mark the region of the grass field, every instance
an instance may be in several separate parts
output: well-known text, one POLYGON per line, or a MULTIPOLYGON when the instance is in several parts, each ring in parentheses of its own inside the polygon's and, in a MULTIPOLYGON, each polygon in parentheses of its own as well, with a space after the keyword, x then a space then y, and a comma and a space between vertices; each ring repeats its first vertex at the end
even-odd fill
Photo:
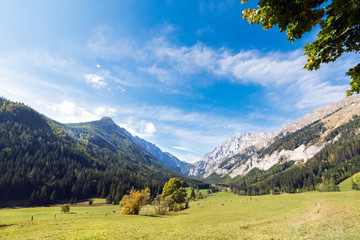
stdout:
POLYGON ((0 239, 360 239, 360 191, 346 191, 344 192, 324 193, 312 192, 297 194, 270 195, 254 197, 239 196, 229 193, 220 192, 212 195, 205 199, 190 203, 190 209, 174 214, 159 217, 151 215, 152 211, 151 206, 147 206, 139 216, 125 216, 119 215, 119 206, 110 205, 70 207, 73 214, 59 213, 61 207, 44 207, 0 210, 0 239), (35 221, 30 221, 32 215, 35 221))

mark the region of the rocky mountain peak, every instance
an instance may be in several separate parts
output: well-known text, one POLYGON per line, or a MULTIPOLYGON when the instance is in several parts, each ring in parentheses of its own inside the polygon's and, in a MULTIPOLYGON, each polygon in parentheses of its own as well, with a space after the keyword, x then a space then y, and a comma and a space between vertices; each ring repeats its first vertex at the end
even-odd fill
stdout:
POLYGON ((283 136, 297 131, 316 122, 322 122, 327 130, 323 135, 325 135, 333 129, 345 123, 351 119, 353 115, 360 115, 360 94, 355 96, 347 97, 337 102, 320 107, 308 113, 303 117, 285 124, 281 130, 276 132, 262 133, 249 133, 227 139, 224 143, 205 155, 190 171, 190 175, 200 175, 207 177, 214 173, 221 175, 229 174, 232 177, 246 173, 255 167, 262 169, 267 169, 284 159, 293 160, 307 160, 313 156, 326 145, 320 142, 310 145, 302 145, 293 150, 283 151, 279 152, 275 151, 269 155, 261 156, 257 156, 256 151, 265 148, 283 136), (251 155, 249 163, 241 163, 240 154, 251 155), (248 148, 252 148, 251 152, 248 148))

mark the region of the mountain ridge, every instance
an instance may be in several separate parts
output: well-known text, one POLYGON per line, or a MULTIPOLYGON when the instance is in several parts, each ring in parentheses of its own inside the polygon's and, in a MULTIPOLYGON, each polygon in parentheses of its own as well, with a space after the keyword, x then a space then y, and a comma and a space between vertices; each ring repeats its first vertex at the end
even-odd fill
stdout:
POLYGON ((345 98, 337 102, 328 104, 324 106, 315 109, 304 116, 291 122, 285 124, 280 131, 267 133, 258 133, 244 134, 237 137, 229 138, 221 145, 216 147, 213 151, 208 153, 198 162, 194 164, 194 168, 190 169, 190 175, 195 176, 209 177, 210 175, 215 174, 222 176, 228 175, 233 178, 234 177, 245 174, 255 167, 266 170, 283 159, 294 160, 306 160, 312 157, 326 145, 321 143, 309 145, 301 144, 295 149, 289 150, 284 149, 280 151, 272 153, 265 157, 258 156, 256 152, 260 151, 286 135, 320 122, 327 128, 326 132, 320 133, 324 136, 337 127, 345 123, 351 119, 352 115, 360 114, 360 95, 345 98), (251 154, 246 149, 253 146, 254 150, 251 154), (246 156, 246 154, 251 155, 253 157, 246 156), (248 163, 242 162, 246 160, 248 163))
MULTIPOLYGON (((116 131, 120 132, 131 140, 143 150, 152 156, 156 160, 163 164, 184 175, 187 176, 190 168, 192 165, 188 163, 182 161, 177 158, 170 153, 165 153, 158 147, 156 145, 136 136, 134 136, 125 129, 126 128, 121 127, 113 121, 111 117, 104 117, 99 120, 88 122, 80 123, 64 124, 70 126, 78 126, 95 125, 109 130, 116 131)), ((121 150, 125 150, 123 146, 116 146, 112 141, 110 137, 108 136, 109 132, 103 134, 101 131, 97 131, 97 135, 98 134, 107 141, 112 144, 113 147, 117 148, 117 147, 121 150)))

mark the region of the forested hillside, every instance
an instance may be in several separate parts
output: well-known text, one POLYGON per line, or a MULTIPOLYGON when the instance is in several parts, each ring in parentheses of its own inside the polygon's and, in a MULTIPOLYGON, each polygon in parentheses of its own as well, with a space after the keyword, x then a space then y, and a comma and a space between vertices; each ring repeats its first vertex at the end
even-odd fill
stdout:
POLYGON ((90 144, 88 140, 80 141, 72 137, 59 124, 48 119, 23 104, 12 102, 0 97, 0 201, 6 201, 16 199, 28 199, 34 204, 45 204, 71 198, 83 198, 93 196, 106 197, 109 202, 118 202, 121 198, 131 187, 138 188, 150 187, 153 196, 162 191, 163 184, 171 177, 182 177, 176 172, 156 161, 148 154, 133 146, 126 152, 120 151, 103 139, 96 139, 88 138, 94 143, 90 144))
POLYGON ((323 191, 331 191, 336 190, 336 184, 360 171, 360 137, 359 133, 360 125, 360 118, 354 115, 352 119, 347 123, 340 126, 329 133, 323 140, 332 143, 326 145, 322 150, 313 157, 304 163, 294 164, 294 162, 289 162, 282 164, 278 164, 266 171, 254 169, 245 176, 235 179, 230 185, 231 189, 236 193, 252 195, 259 194, 267 194, 273 192, 289 192, 291 193, 303 191, 309 191, 317 189, 323 191))

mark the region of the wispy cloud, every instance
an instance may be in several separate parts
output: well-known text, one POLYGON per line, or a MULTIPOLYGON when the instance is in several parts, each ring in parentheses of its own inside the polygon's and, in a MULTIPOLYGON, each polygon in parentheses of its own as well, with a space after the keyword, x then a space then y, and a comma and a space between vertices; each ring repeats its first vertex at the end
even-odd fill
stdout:
POLYGON ((195 153, 197 153, 187 148, 179 146, 172 146, 172 148, 183 151, 188 152, 195 153))
MULTIPOLYGON (((95 43, 90 42, 89 46, 96 45, 95 54, 100 49, 109 48, 109 51, 122 53, 113 57, 117 59, 125 57, 135 62, 138 67, 134 69, 121 70, 123 74, 120 78, 125 83, 132 85, 140 79, 153 79, 156 81, 145 82, 140 80, 144 85, 140 84, 139 87, 146 85, 166 88, 172 85, 174 90, 178 86, 186 86, 190 87, 213 84, 217 81, 228 81, 234 84, 262 86, 267 89, 269 100, 275 103, 284 102, 301 109, 315 107, 338 99, 342 97, 348 81, 343 74, 355 63, 355 57, 346 57, 328 65, 323 66, 320 70, 310 72, 303 69, 306 60, 302 49, 288 52, 264 52, 256 50, 243 50, 236 52, 226 48, 212 48, 200 42, 191 46, 180 46, 172 44, 166 37, 156 36, 145 42, 138 43, 134 40, 113 39, 104 41, 102 32, 95 43), (207 74, 208 77, 203 77, 201 81, 197 78, 198 74, 207 74), (333 81, 334 78, 342 79, 342 81, 333 81), (322 95, 326 97, 309 97, 322 95)), ((107 58, 113 55, 107 54, 107 58)))
POLYGON ((214 29, 209 26, 206 27, 197 29, 195 33, 196 35, 201 36, 207 33, 214 33, 214 29))
POLYGON ((104 77, 99 76, 95 74, 87 74, 83 77, 85 77, 87 83, 91 85, 93 87, 97 89, 107 86, 109 84, 105 81, 104 77))

